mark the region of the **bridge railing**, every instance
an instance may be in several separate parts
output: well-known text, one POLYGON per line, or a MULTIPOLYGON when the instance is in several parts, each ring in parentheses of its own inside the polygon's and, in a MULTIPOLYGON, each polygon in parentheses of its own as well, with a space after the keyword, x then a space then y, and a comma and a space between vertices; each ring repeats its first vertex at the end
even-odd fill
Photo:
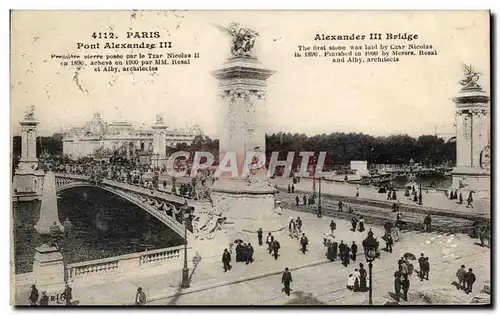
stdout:
POLYGON ((84 281, 90 284, 99 281, 105 281, 110 278, 125 276, 142 270, 147 268, 165 266, 171 265, 174 269, 176 267, 181 268, 180 263, 177 267, 176 262, 181 262, 183 258, 183 245, 179 246, 128 254, 107 258, 77 263, 68 264, 66 267, 66 279, 69 283, 80 282, 84 281))

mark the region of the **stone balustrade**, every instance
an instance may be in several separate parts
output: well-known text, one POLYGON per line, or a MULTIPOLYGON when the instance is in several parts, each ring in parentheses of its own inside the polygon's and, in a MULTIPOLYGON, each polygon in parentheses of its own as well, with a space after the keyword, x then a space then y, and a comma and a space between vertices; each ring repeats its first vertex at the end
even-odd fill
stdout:
POLYGON ((182 267, 180 263, 183 258, 183 245, 179 246, 167 248, 128 254, 119 256, 77 263, 69 264, 66 267, 66 280, 70 283, 80 282, 92 283, 109 280, 114 277, 122 277, 126 275, 132 275, 147 268, 153 267, 166 266, 171 264, 173 268, 178 267, 182 267))

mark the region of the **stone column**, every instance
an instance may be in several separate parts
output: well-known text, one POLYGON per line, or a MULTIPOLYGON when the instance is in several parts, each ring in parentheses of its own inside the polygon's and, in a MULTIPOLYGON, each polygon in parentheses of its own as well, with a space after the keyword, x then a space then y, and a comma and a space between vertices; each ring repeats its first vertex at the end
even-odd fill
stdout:
POLYGON ((258 146, 258 151, 265 154, 265 132, 260 123, 263 118, 260 113, 260 109, 265 106, 266 80, 275 72, 264 68, 254 57, 232 57, 219 69, 211 73, 219 81, 218 98, 219 103, 223 110, 219 140, 219 159, 221 163, 225 155, 232 152, 236 156, 238 173, 234 176, 230 174, 222 174, 211 188, 211 194, 216 212, 227 218, 226 222, 233 230, 228 234, 235 235, 241 232, 256 232, 258 228, 262 228, 264 232, 275 232, 283 229, 274 210, 275 204, 274 195, 276 191, 267 180, 267 172, 265 168, 258 171, 264 176, 247 178, 243 171, 245 167, 247 153, 254 152, 258 146))
POLYGON ((152 125, 153 133, 154 131, 153 138, 153 165, 161 168, 164 165, 166 165, 167 156, 166 155, 166 131, 168 126, 164 124, 163 118, 163 114, 156 114, 156 122, 152 125))
POLYGON ((490 177, 489 162, 482 161, 482 152, 489 149, 490 139, 489 130, 490 110, 489 97, 477 83, 480 74, 474 72, 471 66, 464 66, 464 79, 460 81, 463 86, 454 100, 456 107, 456 146, 457 162, 455 167, 452 172, 453 181, 452 186, 453 189, 462 189, 467 193, 472 190, 483 195, 489 195, 491 178, 490 177))
POLYGON ((35 183, 37 176, 36 169, 38 166, 38 161, 36 154, 37 127, 39 123, 34 116, 34 106, 27 111, 24 120, 19 122, 22 128, 21 139, 21 155, 18 167, 15 173, 13 181, 13 188, 14 190, 13 197, 20 201, 26 201, 39 199, 40 195, 40 191, 35 183))

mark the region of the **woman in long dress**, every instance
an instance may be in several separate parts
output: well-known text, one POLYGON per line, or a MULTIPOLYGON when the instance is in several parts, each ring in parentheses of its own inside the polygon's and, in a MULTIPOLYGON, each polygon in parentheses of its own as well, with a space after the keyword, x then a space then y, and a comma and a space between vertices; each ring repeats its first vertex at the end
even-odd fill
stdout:
POLYGON ((365 229, 365 225, 364 227, 365 221, 363 217, 364 216, 360 216, 358 224, 359 224, 359 232, 363 232, 365 229))
POLYGON ((359 275, 360 283, 360 291, 362 292, 366 292, 367 288, 367 273, 365 269, 364 268, 362 263, 360 263, 359 266, 359 271, 360 277, 359 275))
POLYGON ((359 292, 360 290, 360 274, 358 270, 359 269, 355 269, 354 276, 355 277, 353 291, 355 292, 359 292))

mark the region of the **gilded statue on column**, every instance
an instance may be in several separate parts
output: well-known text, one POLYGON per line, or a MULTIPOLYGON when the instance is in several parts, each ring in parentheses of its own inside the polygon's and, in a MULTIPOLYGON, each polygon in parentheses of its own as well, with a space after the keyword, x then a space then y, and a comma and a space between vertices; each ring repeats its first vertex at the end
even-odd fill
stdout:
POLYGON ((255 44, 256 38, 260 34, 250 29, 241 27, 239 23, 231 22, 227 28, 219 25, 213 25, 218 29, 229 34, 232 40, 231 47, 231 53, 233 57, 252 57, 252 50, 255 44))

